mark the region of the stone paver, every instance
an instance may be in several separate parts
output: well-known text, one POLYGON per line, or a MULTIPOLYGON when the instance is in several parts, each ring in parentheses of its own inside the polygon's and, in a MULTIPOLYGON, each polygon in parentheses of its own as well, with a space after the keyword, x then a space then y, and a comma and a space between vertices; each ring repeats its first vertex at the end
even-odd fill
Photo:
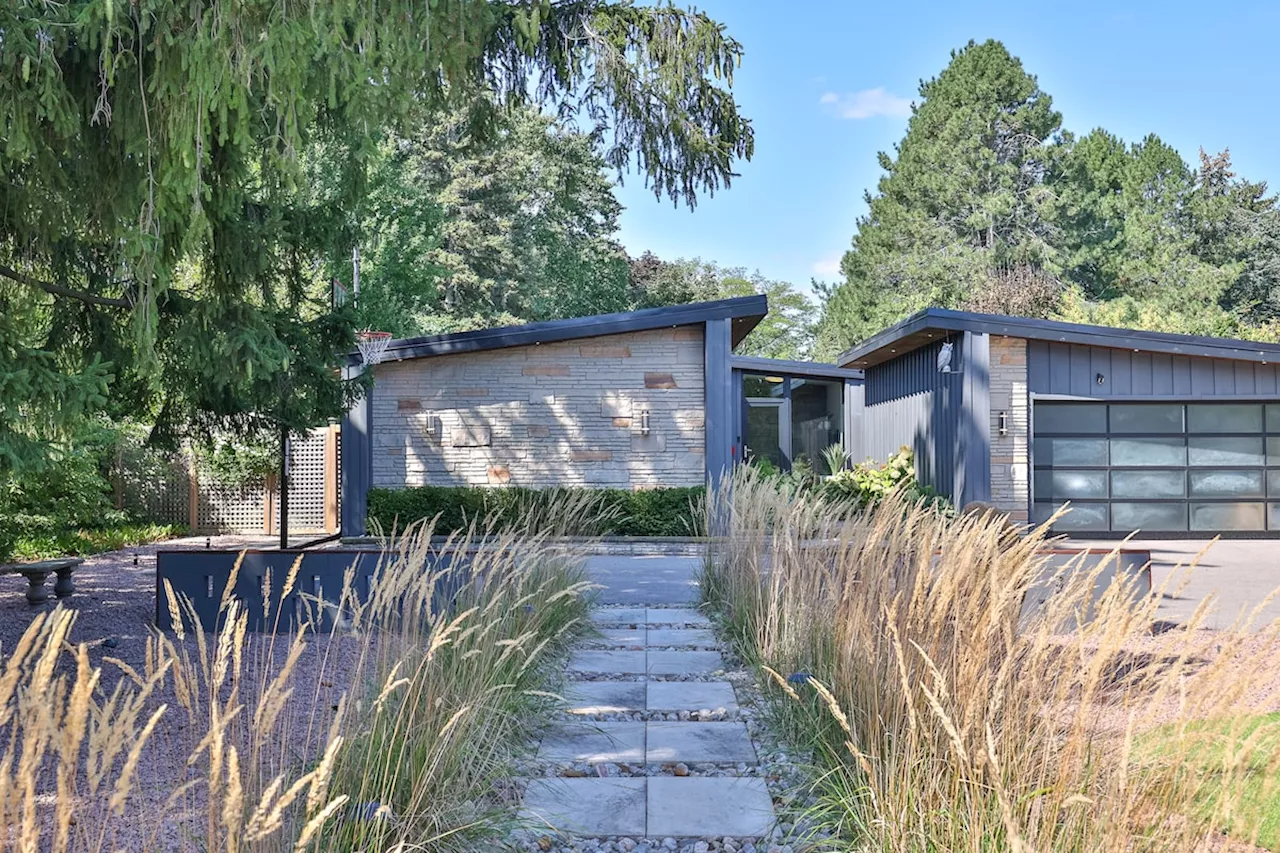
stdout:
POLYGON ((644 674, 646 670, 646 651, 615 651, 611 650, 599 651, 584 650, 575 652, 571 657, 569 664, 570 671, 589 673, 644 674))
MULTIPOLYGON (((590 578, 604 587, 600 601, 648 607, 599 608, 591 616, 599 634, 588 641, 596 647, 575 652, 567 666, 572 680, 563 688, 562 723, 546 734, 537 752, 541 772, 565 772, 564 763, 578 765, 568 777, 542 776, 528 782, 521 817, 532 827, 584 837, 632 836, 638 849, 650 850, 668 839, 764 839, 776 822, 766 780, 752 774, 758 758, 746 724, 738 720, 713 720, 695 712, 723 710, 735 716, 740 709, 731 683, 702 679, 726 668, 708 618, 695 609, 697 560, 688 558, 608 557, 588 560, 590 578), (582 765, 673 765, 681 762, 692 767, 694 776, 599 776, 582 765), (651 712, 660 718, 643 722, 609 717, 651 712), (668 722, 661 717, 686 712, 694 712, 688 722, 668 722), (705 764, 717 764, 716 775, 700 775, 705 764)), ((594 768, 602 773, 616 773, 618 768, 594 768)), ((679 849, 693 848, 686 840, 679 849)))
POLYGON ((766 784, 762 779, 721 777, 705 778, 652 777, 647 782, 647 832, 652 837, 765 836, 773 824, 774 816, 771 800, 766 784))
POLYGON ((679 711, 716 710, 722 708, 732 713, 738 710, 735 692, 731 684, 724 682, 652 682, 647 684, 645 706, 648 710, 661 711, 679 711))
POLYGON ((740 722, 649 722, 646 728, 646 761, 650 763, 684 762, 751 763, 756 762, 756 753, 745 724, 740 722))
POLYGON ((671 647, 690 647, 709 648, 718 645, 713 633, 706 629, 649 628, 647 632, 647 643, 650 648, 671 647))
POLYGON ((640 762, 644 760, 646 732, 644 723, 634 722, 584 722, 568 722, 544 736, 537 757, 546 761, 599 763, 614 762, 640 762))
POLYGON ((718 652, 706 651, 648 651, 647 656, 647 674, 651 676, 704 675, 724 669, 724 661, 718 652))
POLYGON ((593 638, 598 645, 605 645, 624 648, 644 648, 646 644, 646 629, 642 628, 608 628, 600 629, 600 638, 593 638))
POLYGON ((618 777, 614 778, 561 778, 532 780, 525 793, 522 818, 542 827, 556 831, 571 832, 586 835, 644 835, 646 831, 646 779, 618 777))
POLYGON ((647 617, 647 612, 645 608, 610 608, 608 609, 599 609, 593 612, 592 621, 599 625, 643 625, 647 617))
POLYGON ((625 682, 598 681, 594 682, 573 682, 565 692, 566 705, 565 709, 568 713, 592 715, 599 714, 617 714, 645 710, 647 702, 646 684, 639 682, 625 682))
POLYGON ((597 555, 586 559, 586 568, 592 580, 604 587, 598 594, 600 602, 606 604, 686 605, 696 603, 698 596, 696 577, 702 563, 701 557, 649 555, 624 556, 612 555, 597 555))
POLYGON ((701 627, 710 627, 710 621, 705 615, 696 610, 687 608, 649 608, 647 612, 646 620, 650 626, 657 625, 691 624, 701 627))

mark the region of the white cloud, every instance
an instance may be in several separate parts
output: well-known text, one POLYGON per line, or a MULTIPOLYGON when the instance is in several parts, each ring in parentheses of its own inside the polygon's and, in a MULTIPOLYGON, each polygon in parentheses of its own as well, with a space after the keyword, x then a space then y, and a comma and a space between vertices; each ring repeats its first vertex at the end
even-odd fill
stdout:
POLYGON ((841 271, 841 256, 832 256, 818 261, 812 265, 812 270, 815 275, 825 278, 830 278, 838 276, 841 271))
POLYGON ((888 92, 882 86, 850 93, 825 92, 818 101, 832 114, 841 118, 859 120, 881 116, 904 117, 911 115, 911 101, 888 92))

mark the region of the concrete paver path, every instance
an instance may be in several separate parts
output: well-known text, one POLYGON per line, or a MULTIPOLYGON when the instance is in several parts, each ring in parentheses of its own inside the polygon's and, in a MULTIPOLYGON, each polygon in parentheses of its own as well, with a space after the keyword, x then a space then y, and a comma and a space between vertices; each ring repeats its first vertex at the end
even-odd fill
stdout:
POLYGON ((547 776, 530 781, 524 797, 524 818, 548 831, 583 837, 611 836, 650 839, 655 848, 665 839, 764 838, 776 822, 772 801, 764 779, 751 774, 758 757, 745 723, 737 719, 738 705, 733 685, 716 677, 725 667, 707 618, 694 608, 696 560, 680 558, 597 558, 587 565, 595 581, 606 586, 602 599, 606 604, 647 606, 601 607, 593 615, 601 636, 572 656, 562 720, 543 738, 537 759, 550 769, 547 776), (623 721, 604 719, 618 714, 636 718, 623 721))

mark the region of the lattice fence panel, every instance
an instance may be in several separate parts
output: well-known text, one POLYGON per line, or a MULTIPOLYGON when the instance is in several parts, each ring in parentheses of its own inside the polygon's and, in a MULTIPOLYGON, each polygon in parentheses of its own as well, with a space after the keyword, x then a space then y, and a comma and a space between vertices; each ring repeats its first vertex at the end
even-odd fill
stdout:
POLYGON ((202 480, 199 487, 198 528, 202 530, 221 530, 239 532, 264 532, 265 487, 259 485, 236 487, 202 480))
MULTIPOLYGON (((307 533, 325 531, 325 487, 326 441, 327 429, 315 429, 304 439, 290 442, 289 525, 290 532, 307 533)), ((273 526, 275 531, 279 532, 279 495, 273 495, 273 526)))
POLYGON ((114 475, 121 508, 133 516, 157 523, 188 524, 190 484, 188 460, 179 454, 167 459, 142 458, 129 460, 129 464, 122 463, 114 475))

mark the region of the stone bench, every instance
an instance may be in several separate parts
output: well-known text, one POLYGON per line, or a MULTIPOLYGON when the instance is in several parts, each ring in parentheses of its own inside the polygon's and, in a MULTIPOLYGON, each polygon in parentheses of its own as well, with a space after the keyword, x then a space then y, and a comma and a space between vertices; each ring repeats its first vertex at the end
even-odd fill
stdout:
POLYGON ((50 596, 44 584, 49 574, 56 574, 54 592, 58 599, 67 598, 76 592, 71 575, 75 569, 84 562, 81 558, 70 557, 27 563, 0 565, 0 574, 21 574, 29 581, 25 597, 32 606, 44 604, 50 596))

